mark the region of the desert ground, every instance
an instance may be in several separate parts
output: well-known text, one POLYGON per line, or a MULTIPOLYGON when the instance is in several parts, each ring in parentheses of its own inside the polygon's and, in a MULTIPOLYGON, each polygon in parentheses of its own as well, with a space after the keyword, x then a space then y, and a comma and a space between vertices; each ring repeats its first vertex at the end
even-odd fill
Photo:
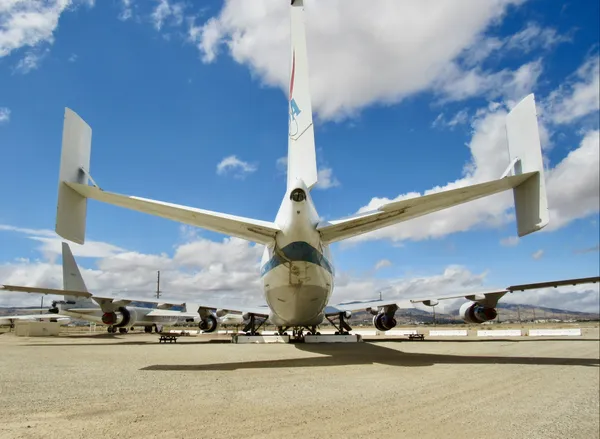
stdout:
POLYGON ((11 331, 0 334, 0 438, 89 438, 93 437, 130 438, 340 438, 344 437, 441 438, 599 438, 599 369, 600 347, 598 325, 563 325, 583 328, 582 336, 481 339, 473 336, 447 339, 427 337, 424 341, 407 341, 405 337, 365 337, 364 343, 342 344, 232 344, 226 335, 183 337, 175 344, 158 344, 158 335, 139 333, 109 335, 102 331, 63 331, 59 337, 16 337, 11 331))

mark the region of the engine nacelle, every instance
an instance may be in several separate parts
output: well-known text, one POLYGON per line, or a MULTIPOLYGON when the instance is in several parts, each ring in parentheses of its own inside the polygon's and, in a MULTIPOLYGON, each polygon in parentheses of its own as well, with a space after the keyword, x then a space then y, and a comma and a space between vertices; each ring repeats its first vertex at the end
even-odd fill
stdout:
POLYGON ((483 323, 495 319, 497 316, 497 312, 495 308, 484 307, 478 303, 468 302, 460 306, 459 313, 460 317, 467 323, 483 323))
POLYGON ((218 323, 217 319, 214 315, 210 314, 202 319, 199 324, 199 329, 206 333, 210 333, 215 331, 218 327, 218 323))
POLYGON ((102 317, 102 322, 107 325, 110 325, 116 327, 125 327, 134 326, 137 320, 137 314, 135 310, 124 307, 120 307, 117 312, 105 312, 102 317))
POLYGON ((392 316, 389 316, 383 313, 381 313, 373 317, 373 324, 378 331, 384 332, 389 330, 395 327, 397 323, 396 319, 392 316))

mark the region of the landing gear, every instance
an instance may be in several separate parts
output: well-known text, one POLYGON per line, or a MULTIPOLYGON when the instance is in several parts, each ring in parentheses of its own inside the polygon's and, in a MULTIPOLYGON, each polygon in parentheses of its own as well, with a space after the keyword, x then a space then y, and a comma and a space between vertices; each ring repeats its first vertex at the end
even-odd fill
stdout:
POLYGON ((110 333, 116 333, 116 329, 117 330, 114 326, 108 326, 107 328, 107 332, 110 333))
POLYGON ((145 326, 144 328, 144 332, 147 333, 151 333, 153 328, 152 326, 145 326))
POLYGON ((288 334, 287 330, 292 329, 292 334, 291 339, 295 341, 303 341, 306 335, 321 335, 316 326, 294 327, 285 326, 287 327, 279 326, 276 331, 274 335, 287 336, 288 334), (305 333, 304 331, 308 331, 305 333))
POLYGON ((339 319, 339 323, 336 325, 332 319, 333 318, 335 319, 336 317, 332 317, 326 316, 326 318, 337 330, 334 335, 348 335, 352 329, 346 321, 346 319, 350 317, 344 312, 337 314, 337 317, 339 319))
POLYGON ((119 329, 119 333, 124 334, 128 333, 128 328, 124 328, 122 327, 120 328, 119 329))
POLYGON ((253 314, 250 314, 249 322, 246 325, 242 331, 245 332, 245 335, 250 336, 260 335, 258 332, 259 328, 264 325, 267 319, 267 318, 260 320, 253 314))

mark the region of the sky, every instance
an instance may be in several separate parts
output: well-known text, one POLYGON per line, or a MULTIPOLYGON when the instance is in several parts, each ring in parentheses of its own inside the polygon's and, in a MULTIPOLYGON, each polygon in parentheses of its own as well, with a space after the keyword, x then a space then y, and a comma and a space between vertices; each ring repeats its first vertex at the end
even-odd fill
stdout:
MULTIPOLYGON (((549 2, 540 0, 434 0, 417 2, 341 0, 305 0, 306 31, 319 177, 312 195, 321 218, 331 220, 374 208, 389 201, 500 178, 508 163, 504 118, 513 106, 530 93, 535 95, 545 166, 551 222, 543 231, 517 238, 512 193, 507 192, 369 233, 332 246, 337 282, 331 302, 382 297, 413 307, 407 300, 496 289, 523 283, 599 275, 599 3, 588 1, 549 2)), ((0 283, 62 288, 61 239, 54 232, 62 127, 65 106, 75 111, 93 128, 90 174, 102 189, 272 222, 285 192, 285 161, 287 142, 289 59, 289 2, 271 0, 182 2, 165 0, 0 0, 0 283)), ((261 245, 90 200, 85 245, 70 244, 91 292, 151 298, 156 286, 156 272, 160 270, 164 300, 234 300, 242 305, 263 303, 259 277, 261 245)), ((581 311, 599 312, 598 284, 514 293, 502 300, 581 311)), ((2 293, 0 305, 38 305, 40 296, 2 293)))

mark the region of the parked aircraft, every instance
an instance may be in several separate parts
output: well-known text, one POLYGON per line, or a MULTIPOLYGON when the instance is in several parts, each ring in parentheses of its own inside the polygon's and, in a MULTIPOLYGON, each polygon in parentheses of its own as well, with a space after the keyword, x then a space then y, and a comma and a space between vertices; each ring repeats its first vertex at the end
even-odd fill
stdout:
POLYGON ((291 0, 291 57, 289 95, 289 121, 287 184, 281 205, 274 221, 258 220, 160 201, 108 192, 99 187, 90 174, 91 127, 72 110, 66 107, 63 131, 56 224, 56 232, 65 239, 84 244, 88 198, 245 239, 265 246, 261 264, 260 275, 267 307, 247 307, 231 304, 198 303, 202 327, 211 328, 217 324, 218 314, 226 312, 241 313, 247 323, 244 331, 253 336, 267 320, 278 327, 280 334, 292 328, 295 336, 301 337, 304 330, 315 335, 318 326, 326 319, 336 326, 338 334, 347 334, 351 329, 347 322, 353 310, 367 310, 372 313, 374 326, 383 332, 396 326, 395 313, 399 306, 393 301, 380 300, 342 305, 329 304, 334 285, 335 272, 329 244, 508 190, 513 190, 518 235, 522 237, 545 227, 549 221, 544 172, 534 97, 531 93, 515 106, 506 118, 509 160, 505 171, 498 179, 455 189, 385 204, 374 210, 331 221, 321 221, 309 192, 317 182, 316 154, 305 35, 303 0, 291 0))
POLYGON ((433 307, 439 304, 440 300, 460 299, 463 298, 469 300, 459 307, 459 316, 467 323, 482 323, 493 320, 497 317, 497 313, 496 308, 499 301, 505 294, 517 291, 522 291, 546 288, 551 287, 567 286, 591 283, 596 283, 600 281, 600 277, 591 277, 526 284, 512 286, 502 289, 493 291, 435 298, 425 299, 417 299, 411 300, 411 303, 422 303, 427 306, 433 307))
POLYGON ((157 333, 161 330, 163 325, 187 322, 200 322, 199 314, 195 311, 189 312, 185 311, 185 303, 176 303, 156 302, 145 299, 126 299, 93 295, 88 290, 68 244, 63 242, 62 247, 63 281, 63 290, 35 287, 4 285, 0 289, 7 291, 63 295, 64 299, 60 301, 54 301, 48 313, 55 314, 54 318, 67 316, 75 319, 79 319, 106 325, 109 333, 127 333, 129 328, 143 326, 146 332, 152 332, 153 327, 157 333), (179 310, 168 308, 181 308, 179 310))

